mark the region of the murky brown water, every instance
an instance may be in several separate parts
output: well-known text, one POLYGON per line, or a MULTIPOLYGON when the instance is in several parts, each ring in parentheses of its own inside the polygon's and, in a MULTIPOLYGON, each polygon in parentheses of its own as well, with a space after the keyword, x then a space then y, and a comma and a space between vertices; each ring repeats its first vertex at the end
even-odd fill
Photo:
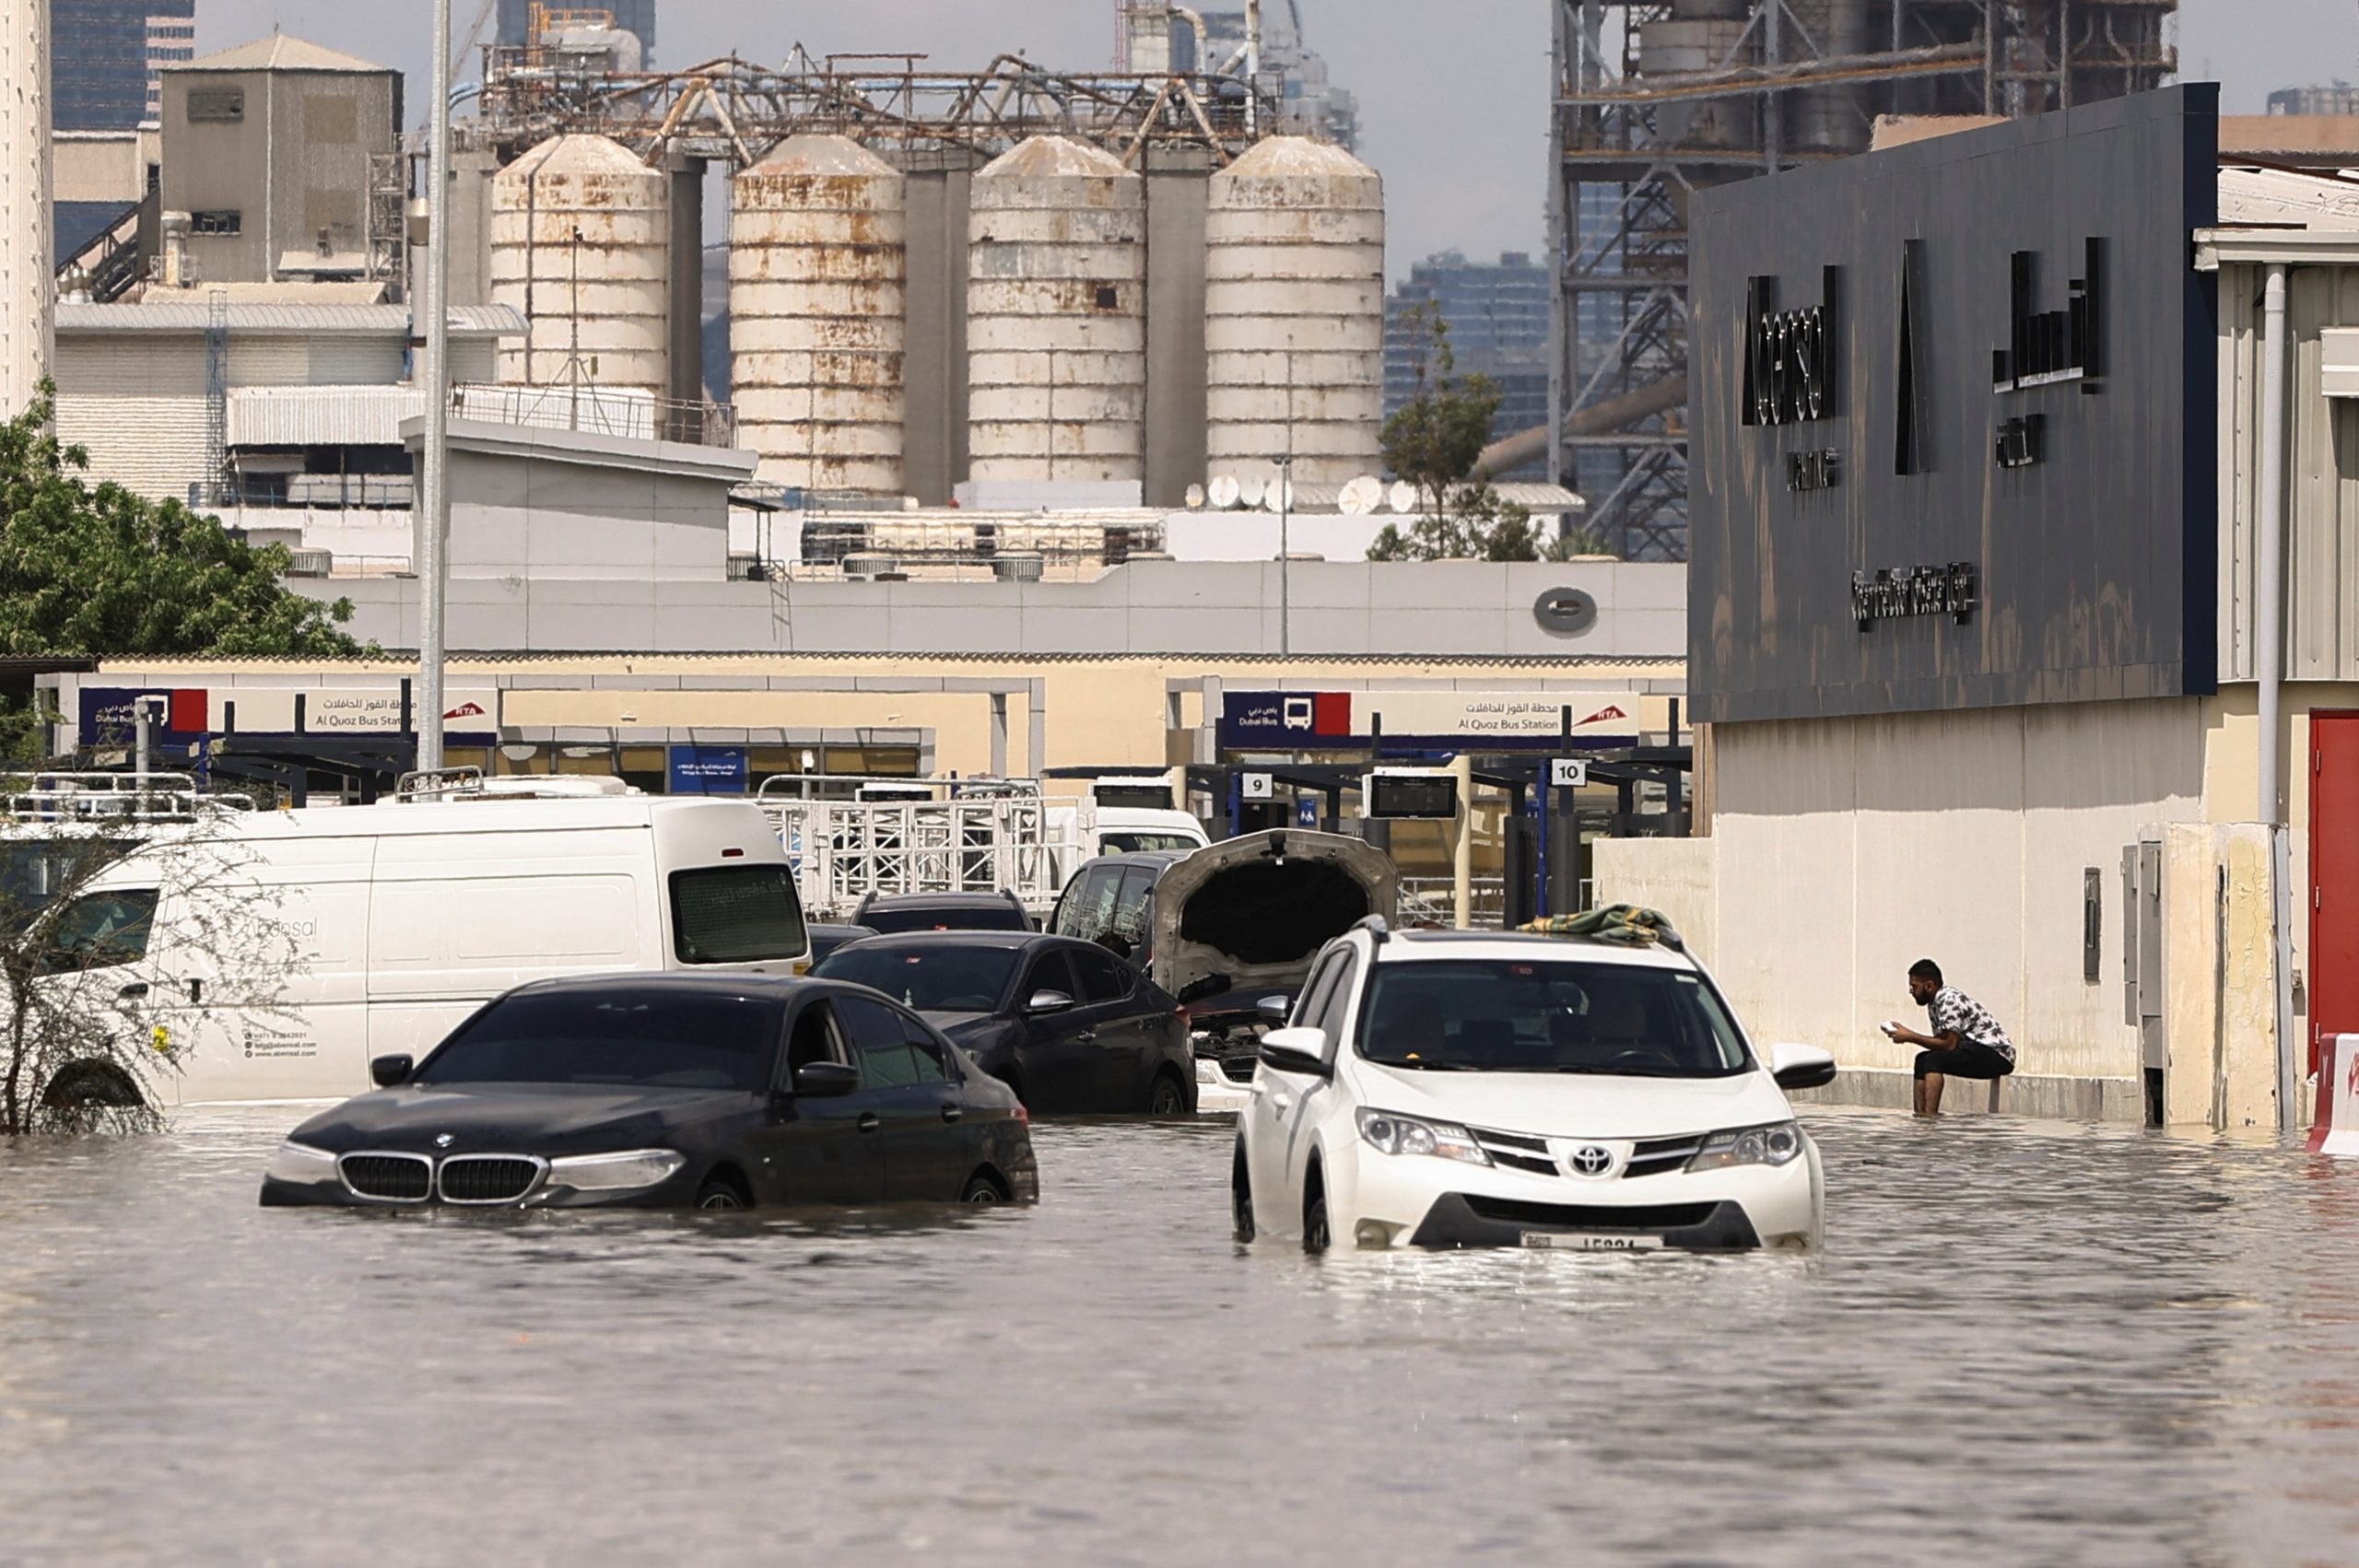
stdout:
POLYGON ((435 1217, 255 1209, 259 1165, 297 1112, 192 1115, 170 1135, 130 1143, 0 1148, 0 1562, 775 1562, 814 1547, 828 1561, 1391 1563, 1437 1560, 1772 1563, 2240 1563, 2359 1561, 2359 1172, 2275 1147, 2217 1147, 2115 1129, 1815 1114, 1830 1168, 1830 1249, 1818 1259, 1484 1254, 1323 1259, 1227 1238, 1228 1127, 1045 1127, 1038 1134, 1046 1199, 1039 1209, 836 1223, 573 1215, 435 1217))

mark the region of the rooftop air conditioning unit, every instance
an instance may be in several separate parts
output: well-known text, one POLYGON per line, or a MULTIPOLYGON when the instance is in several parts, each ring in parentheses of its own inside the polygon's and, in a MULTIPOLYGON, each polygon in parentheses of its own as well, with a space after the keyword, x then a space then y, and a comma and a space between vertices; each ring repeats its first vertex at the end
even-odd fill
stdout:
POLYGON ((288 562, 285 575, 289 577, 325 578, 331 576, 334 557, 332 551, 324 549, 295 549, 288 552, 288 562))

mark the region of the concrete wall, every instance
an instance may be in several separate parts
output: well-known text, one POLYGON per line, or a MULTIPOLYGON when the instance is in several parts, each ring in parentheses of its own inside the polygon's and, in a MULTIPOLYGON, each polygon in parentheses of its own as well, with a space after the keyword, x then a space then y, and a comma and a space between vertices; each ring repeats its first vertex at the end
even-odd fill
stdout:
POLYGON ((1182 506, 1189 486, 1206 482, 1207 473, 1208 365, 1205 325, 1206 239, 1210 165, 1208 155, 1197 147, 1150 147, 1146 161, 1146 370, 1148 388, 1144 437, 1144 497, 1148 506, 1182 506))
MULTIPOLYGON (((1698 920, 1715 972, 1757 1036, 1822 1045, 1849 1066, 1906 1070, 1916 1052, 1884 1039, 1877 1024, 1911 1015, 1904 977, 1914 959, 1933 956, 1951 979, 1989 1006, 2020 1046, 2023 1073, 2084 1079, 2134 1080, 2142 1067, 2139 1038, 2122 1018, 2119 860, 2142 825, 2201 818, 2206 725, 2201 703, 2160 700, 1713 727, 1715 804, 1709 842, 1712 913, 1698 920), (2081 938, 2084 869, 2098 869, 2106 888, 2099 979, 2084 980, 2081 938)), ((1600 899, 1696 899, 1696 868, 1661 863, 1660 847, 1629 845, 1599 856, 1600 899)))
POLYGON ((967 477, 968 462, 967 309, 968 199, 972 165, 965 154, 941 154, 932 165, 911 165, 907 180, 907 310, 904 360, 905 404, 904 486, 925 506, 948 506, 954 486, 967 477))
POLYGON ((1597 904, 1625 903, 1658 910, 1669 918, 1690 954, 1709 966, 1715 965, 1719 950, 1715 840, 1708 838, 1600 839, 1590 845, 1597 904))
MULTIPOLYGON (((871 582, 769 583, 638 577, 565 575, 463 577, 452 586, 451 642, 452 648, 548 652, 590 650, 874 652, 1038 656, 1194 653, 1203 657, 1274 653, 1281 647, 1280 568, 1276 563, 1131 563, 1087 583, 871 582)), ((1291 571, 1291 648, 1302 657, 1672 658, 1684 638, 1684 568, 1670 565, 1296 563, 1291 571), (1602 612, 1590 631, 1568 637, 1543 629, 1532 612, 1542 593, 1564 586, 1594 594, 1602 612)), ((320 598, 353 600, 355 635, 393 647, 414 646, 417 584, 410 579, 293 579, 289 586, 320 598)), ((453 550, 459 550, 464 504, 454 492, 453 550)))

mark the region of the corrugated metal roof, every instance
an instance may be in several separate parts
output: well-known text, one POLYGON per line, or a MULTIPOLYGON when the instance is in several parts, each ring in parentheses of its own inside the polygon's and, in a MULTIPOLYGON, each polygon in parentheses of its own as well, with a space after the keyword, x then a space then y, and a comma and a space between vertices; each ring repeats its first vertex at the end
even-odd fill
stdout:
MULTIPOLYGON (((227 306, 228 329, 236 334, 323 334, 407 335, 412 322, 409 308, 404 305, 305 304, 260 304, 231 301, 227 306)), ((209 309, 201 298, 188 302, 111 304, 61 302, 56 308, 55 329, 68 333, 201 333, 208 329, 209 309)), ((450 312, 451 331, 461 337, 519 335, 527 330, 523 318, 513 307, 503 305, 454 306, 450 312)))
POLYGON ((2359 228, 2359 181, 2328 173, 2308 173, 2271 168, 2224 166, 2218 177, 2220 228, 2251 226, 2287 227, 2341 231, 2359 228))
POLYGON ((233 387, 228 396, 227 439, 230 446, 401 445, 400 423, 424 414, 424 394, 401 387, 381 386, 233 387))

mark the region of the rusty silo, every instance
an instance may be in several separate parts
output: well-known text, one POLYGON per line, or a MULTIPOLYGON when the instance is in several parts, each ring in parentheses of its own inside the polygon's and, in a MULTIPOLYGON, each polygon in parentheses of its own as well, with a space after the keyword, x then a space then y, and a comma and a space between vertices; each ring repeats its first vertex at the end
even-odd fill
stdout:
POLYGON ((730 282, 732 365, 739 441, 762 458, 761 477, 792 486, 898 494, 903 487, 906 201, 904 177, 876 155, 843 135, 795 135, 734 180, 730 282))
POLYGON ((1145 383, 1144 182, 1107 151, 1066 136, 1040 136, 1026 141, 975 174, 970 193, 968 303, 969 474, 978 481, 1135 481, 1142 480, 1145 383))
POLYGON ((580 381, 668 395, 671 390, 669 356, 671 189, 668 179, 608 137, 577 134, 546 140, 493 179, 490 243, 492 298, 518 309, 530 323, 524 340, 506 340, 499 357, 502 380, 534 385, 580 381))

